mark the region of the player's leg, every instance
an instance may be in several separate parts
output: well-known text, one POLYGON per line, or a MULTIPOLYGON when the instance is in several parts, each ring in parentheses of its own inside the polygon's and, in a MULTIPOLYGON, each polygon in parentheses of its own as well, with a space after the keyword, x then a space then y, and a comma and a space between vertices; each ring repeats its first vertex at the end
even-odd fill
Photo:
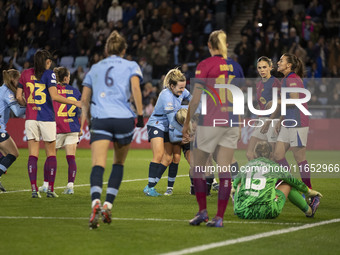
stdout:
POLYGON ((169 166, 168 180, 168 184, 167 191, 163 194, 166 195, 172 195, 174 183, 177 175, 178 170, 178 166, 181 158, 181 146, 178 144, 173 144, 172 149, 172 161, 169 166))
POLYGON ((281 127, 280 132, 278 135, 277 141, 275 146, 275 150, 273 156, 275 161, 286 169, 290 171, 290 167, 286 159, 285 155, 289 148, 290 148, 290 144, 289 131, 286 127, 281 127))
POLYGON ((68 183, 66 188, 64 192, 64 194, 74 194, 74 183, 77 171, 77 165, 75 159, 76 151, 77 147, 77 143, 73 144, 69 144, 65 145, 66 158, 68 165, 68 183))
POLYGON ((160 162, 157 173, 156 178, 156 184, 157 184, 166 170, 169 165, 171 164, 173 157, 173 144, 167 141, 164 141, 164 151, 161 162, 160 162))
MULTIPOLYGON (((1 178, 2 174, 6 173, 8 168, 10 167, 19 155, 19 152, 17 147, 15 143, 8 133, 1 133, 6 135, 3 139, 3 135, 1 136, 0 141, 0 148, 4 153, 4 155, 0 162, 0 176, 1 178)), ((0 181, 0 191, 1 191, 5 192, 6 190, 2 185, 0 181)))

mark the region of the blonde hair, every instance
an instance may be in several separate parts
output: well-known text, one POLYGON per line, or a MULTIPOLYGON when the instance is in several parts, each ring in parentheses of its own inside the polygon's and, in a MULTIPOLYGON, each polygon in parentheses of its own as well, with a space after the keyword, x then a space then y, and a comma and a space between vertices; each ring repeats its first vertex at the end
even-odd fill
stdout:
POLYGON ((173 68, 175 69, 171 69, 166 75, 164 79, 163 86, 166 88, 170 88, 172 84, 173 85, 176 86, 178 82, 182 82, 187 80, 186 79, 184 75, 178 68, 173 68))
POLYGON ((211 45, 212 49, 217 50, 220 52, 223 57, 223 58, 227 59, 227 37, 226 33, 222 30, 215 30, 217 31, 213 31, 210 35, 208 41, 211 45))
MULTIPOLYGON (((175 116, 178 123, 183 126, 187 116, 188 110, 189 109, 183 108, 182 108, 178 110, 175 116)), ((193 123, 189 122, 189 130, 190 134, 192 130, 192 124, 193 123)))
POLYGON ((65 77, 68 77, 69 73, 70 74, 69 70, 65 67, 55 67, 53 70, 54 74, 55 72, 57 82, 59 83, 63 83, 65 77))
POLYGON ((272 151, 271 145, 266 141, 260 141, 256 143, 254 151, 255 152, 255 156, 256 158, 261 157, 270 158, 270 155, 272 151))
POLYGON ((124 37, 122 36, 115 30, 109 36, 106 42, 105 49, 108 55, 120 55, 127 47, 126 41, 124 37))
POLYGON ((8 69, 10 70, 3 70, 3 80, 7 87, 15 94, 16 94, 17 86, 18 85, 14 83, 14 80, 19 78, 20 76, 20 72, 18 70, 12 69, 8 69))

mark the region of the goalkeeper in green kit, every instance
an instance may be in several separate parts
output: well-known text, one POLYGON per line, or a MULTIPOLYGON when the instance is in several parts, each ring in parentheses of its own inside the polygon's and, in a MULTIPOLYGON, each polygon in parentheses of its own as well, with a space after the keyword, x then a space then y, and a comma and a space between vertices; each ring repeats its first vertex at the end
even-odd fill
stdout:
POLYGON ((271 145, 267 142, 258 142, 255 147, 255 159, 251 161, 240 171, 233 184, 232 193, 234 193, 234 212, 239 218, 246 219, 267 219, 276 218, 281 212, 287 198, 304 213, 308 217, 313 217, 320 203, 321 194, 314 190, 310 189, 301 181, 293 177, 290 173, 273 161, 269 160, 271 152, 271 145), (301 192, 305 194, 307 198, 312 199, 309 205, 306 201, 301 195, 301 192), (283 180, 277 185, 278 180, 283 180))

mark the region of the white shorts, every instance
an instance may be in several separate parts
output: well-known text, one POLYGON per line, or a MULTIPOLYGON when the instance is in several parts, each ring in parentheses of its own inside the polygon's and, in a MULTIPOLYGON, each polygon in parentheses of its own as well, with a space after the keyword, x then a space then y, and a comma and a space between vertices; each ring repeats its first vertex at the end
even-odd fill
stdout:
POLYGON ((30 120, 26 120, 25 123, 25 128, 27 139, 27 140, 31 140, 40 141, 40 137, 44 141, 48 142, 52 142, 56 140, 56 122, 52 121, 42 121, 30 120))
MULTIPOLYGON (((267 141, 270 143, 275 143, 277 140, 278 135, 277 134, 275 131, 275 126, 277 122, 278 121, 274 121, 271 123, 274 123, 274 128, 272 124, 270 124, 268 129, 267 133, 263 134, 260 132, 262 127, 255 127, 252 129, 254 129, 251 136, 263 140, 267 141)), ((265 120, 268 118, 259 118, 265 122, 265 120)))
POLYGON ((213 153, 218 145, 228 148, 235 149, 237 148, 237 144, 239 137, 239 127, 214 127, 198 126, 196 132, 195 142, 195 146, 199 149, 208 153, 213 153))
POLYGON ((77 144, 79 140, 79 132, 74 132, 70 133, 65 133, 57 134, 56 145, 56 149, 62 148, 63 147, 67 145, 73 144, 77 144))
POLYGON ((309 127, 303 127, 287 128, 282 126, 279 133, 277 140, 286 143, 290 144, 290 147, 305 147, 307 143, 307 139, 308 135, 309 127))

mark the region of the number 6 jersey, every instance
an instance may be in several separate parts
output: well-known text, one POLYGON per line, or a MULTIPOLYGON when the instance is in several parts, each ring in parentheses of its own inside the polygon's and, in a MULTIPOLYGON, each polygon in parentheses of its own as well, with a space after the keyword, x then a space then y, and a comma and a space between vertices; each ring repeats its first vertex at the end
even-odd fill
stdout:
MULTIPOLYGON (((57 128, 57 134, 61 133, 80 132, 80 125, 78 117, 79 115, 79 108, 74 105, 70 105, 64 104, 54 101, 53 100, 53 105, 55 113, 56 122, 57 128)), ((79 90, 67 84, 57 84, 57 93, 62 96, 71 100, 75 101, 79 101, 81 98, 81 94, 79 90)))
POLYGON ((34 75, 34 70, 35 69, 31 68, 23 71, 20 77, 18 87, 22 88, 24 92, 27 106, 26 107, 26 120, 49 121, 55 121, 55 119, 53 107, 52 100, 49 93, 48 88, 52 86, 56 86, 56 76, 52 70, 45 70, 39 82, 34 75))
POLYGON ((135 117, 135 113, 131 110, 129 102, 131 95, 131 88, 130 81, 131 77, 136 76, 142 80, 142 75, 139 65, 134 61, 130 61, 114 55, 109 57, 108 57, 93 65, 90 70, 86 75, 83 82, 83 86, 90 88, 92 90, 91 113, 91 117, 100 119, 107 118, 128 118, 135 117))

